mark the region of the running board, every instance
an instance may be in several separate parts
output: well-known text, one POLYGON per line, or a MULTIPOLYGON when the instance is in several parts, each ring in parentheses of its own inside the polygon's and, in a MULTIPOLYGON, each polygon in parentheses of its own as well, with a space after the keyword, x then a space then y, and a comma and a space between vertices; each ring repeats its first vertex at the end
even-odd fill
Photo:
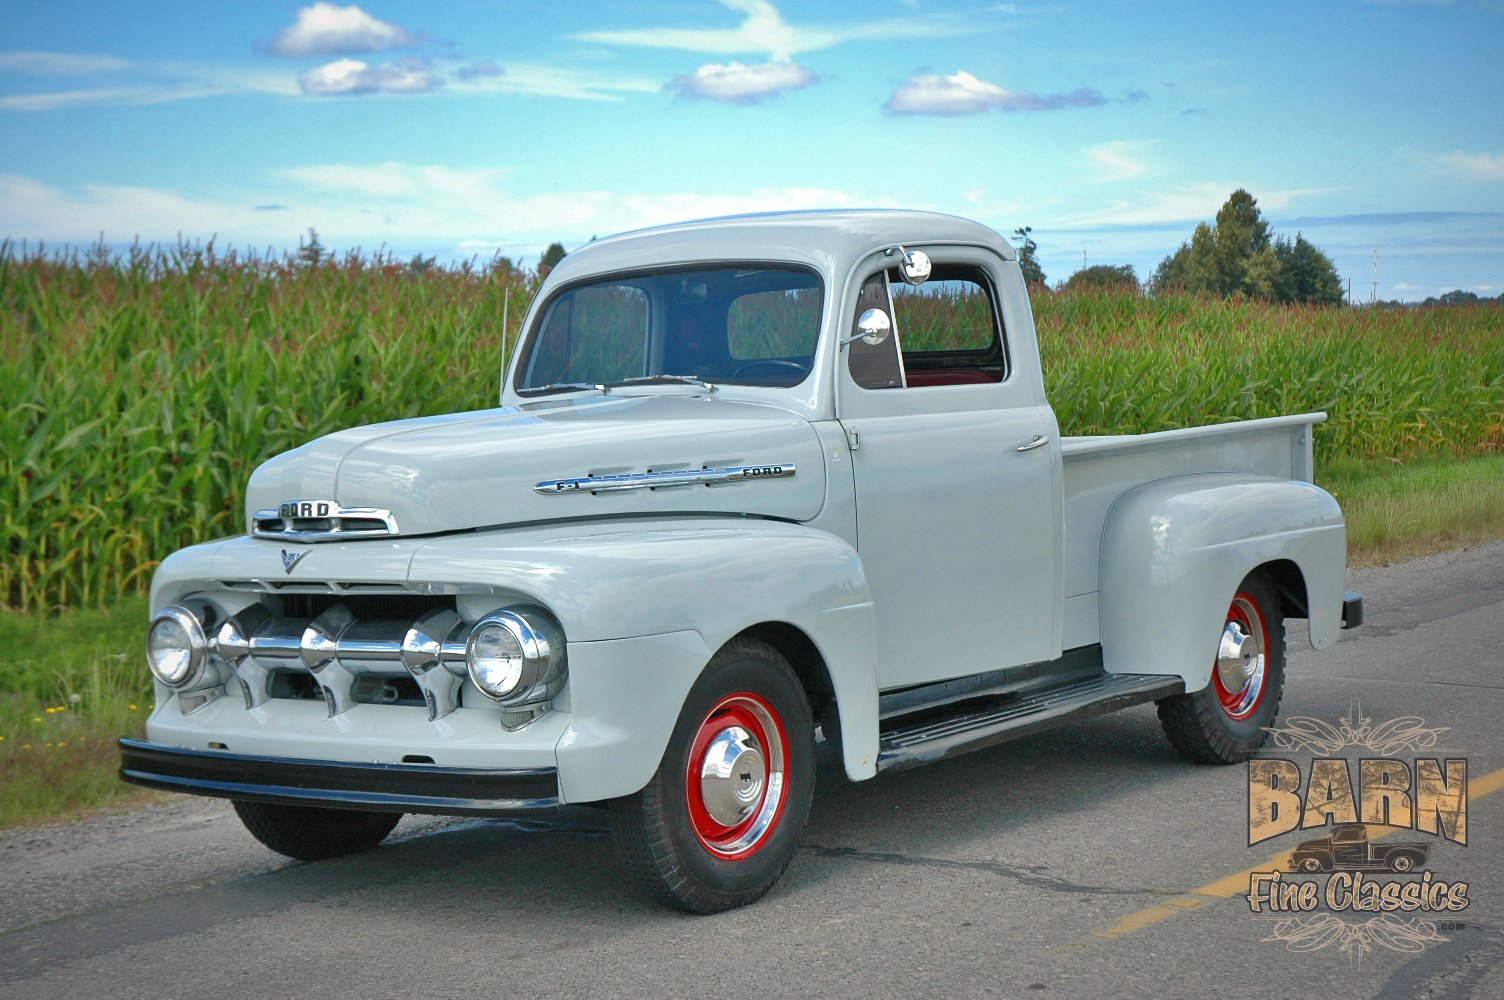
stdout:
POLYGON ((1085 679, 1073 678, 1059 685, 1036 689, 980 703, 975 701, 886 720, 881 728, 878 770, 899 770, 933 762, 1033 734, 1060 725, 1183 693, 1183 679, 1173 676, 1100 673, 1085 679))

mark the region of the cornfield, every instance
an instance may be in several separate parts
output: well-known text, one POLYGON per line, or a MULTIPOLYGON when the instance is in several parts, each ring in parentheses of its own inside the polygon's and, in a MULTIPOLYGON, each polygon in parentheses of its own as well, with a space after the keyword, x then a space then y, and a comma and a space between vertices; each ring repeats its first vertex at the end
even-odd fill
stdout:
MULTIPOLYGON (((492 267, 419 267, 352 255, 315 265, 216 252, 212 245, 50 257, 0 245, 0 384, 4 391, 0 444, 0 604, 23 609, 96 605, 145 588, 159 559, 183 544, 242 531, 241 490, 252 468, 266 458, 336 429, 362 423, 494 405, 502 350, 504 301, 508 306, 508 348, 537 277, 492 267)), ((1141 298, 1128 293, 1044 294, 1035 303, 1048 388, 1066 434, 1124 433, 1321 409, 1332 415, 1317 437, 1318 462, 1338 456, 1363 460, 1441 453, 1461 456, 1504 448, 1504 310, 1497 306, 1427 310, 1306 309, 1183 297, 1141 298)))

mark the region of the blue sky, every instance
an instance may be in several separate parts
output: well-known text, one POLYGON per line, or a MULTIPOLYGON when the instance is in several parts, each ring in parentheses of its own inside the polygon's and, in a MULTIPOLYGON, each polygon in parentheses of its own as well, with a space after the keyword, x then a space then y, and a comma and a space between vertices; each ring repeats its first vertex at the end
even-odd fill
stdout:
POLYGON ((934 209, 975 218, 1006 234, 1031 225, 1048 278, 1059 282, 1085 263, 1131 264, 1145 276, 1238 186, 1250 190, 1277 231, 1303 234, 1331 255, 1361 301, 1370 298, 1376 249, 1380 298, 1418 299, 1457 287, 1497 296, 1504 286, 1504 1, 1328 0, 1322 3, 1110 2, 769 2, 765 0, 606 1, 550 5, 472 0, 214 4, 129 0, 6 4, 0 20, 0 237, 57 245, 217 238, 219 245, 285 251, 313 226, 326 246, 456 258, 504 253, 529 263, 554 239, 572 248, 594 236, 681 218, 782 208, 893 206, 934 209))

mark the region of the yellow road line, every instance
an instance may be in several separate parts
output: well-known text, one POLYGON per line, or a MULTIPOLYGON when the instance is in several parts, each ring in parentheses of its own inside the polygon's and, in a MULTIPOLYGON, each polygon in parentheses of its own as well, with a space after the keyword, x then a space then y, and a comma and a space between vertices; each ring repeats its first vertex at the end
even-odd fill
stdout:
MULTIPOLYGON (((1162 901, 1123 917, 1108 929, 1088 932, 1091 939, 1110 940, 1158 923, 1182 911, 1199 908, 1206 898, 1231 898, 1248 892, 1249 877, 1255 872, 1288 871, 1293 848, 1276 854, 1260 865, 1244 870, 1162 901)), ((1468 782, 1468 800, 1470 804, 1504 787, 1504 769, 1500 769, 1468 782)), ((1408 832, 1405 828, 1382 826, 1369 824, 1369 841, 1377 840, 1395 833, 1408 832)))

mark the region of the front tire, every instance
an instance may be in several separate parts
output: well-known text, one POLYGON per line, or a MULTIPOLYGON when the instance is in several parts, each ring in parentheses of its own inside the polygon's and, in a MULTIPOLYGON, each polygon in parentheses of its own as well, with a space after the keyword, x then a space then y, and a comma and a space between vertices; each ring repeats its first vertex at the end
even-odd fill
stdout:
POLYGON ((1227 613, 1210 682, 1201 691, 1174 696, 1158 701, 1158 715, 1169 740, 1184 757, 1200 763, 1231 764, 1248 760, 1267 740, 1266 727, 1273 724, 1281 697, 1285 664, 1285 650, 1282 608, 1278 596, 1264 575, 1250 574, 1238 588, 1227 613))
POLYGON ((764 642, 737 638, 716 653, 687 697, 662 760, 651 781, 639 792, 610 802, 612 835, 625 870, 643 891, 664 903, 694 912, 714 913, 749 904, 764 895, 783 873, 795 853, 808 816, 814 785, 813 721, 805 692, 785 658, 764 642))
POLYGON ((359 852, 376 846, 388 835, 402 817, 401 813, 376 812, 273 804, 235 799, 233 806, 242 823, 257 840, 273 851, 298 860, 316 861, 359 852))

